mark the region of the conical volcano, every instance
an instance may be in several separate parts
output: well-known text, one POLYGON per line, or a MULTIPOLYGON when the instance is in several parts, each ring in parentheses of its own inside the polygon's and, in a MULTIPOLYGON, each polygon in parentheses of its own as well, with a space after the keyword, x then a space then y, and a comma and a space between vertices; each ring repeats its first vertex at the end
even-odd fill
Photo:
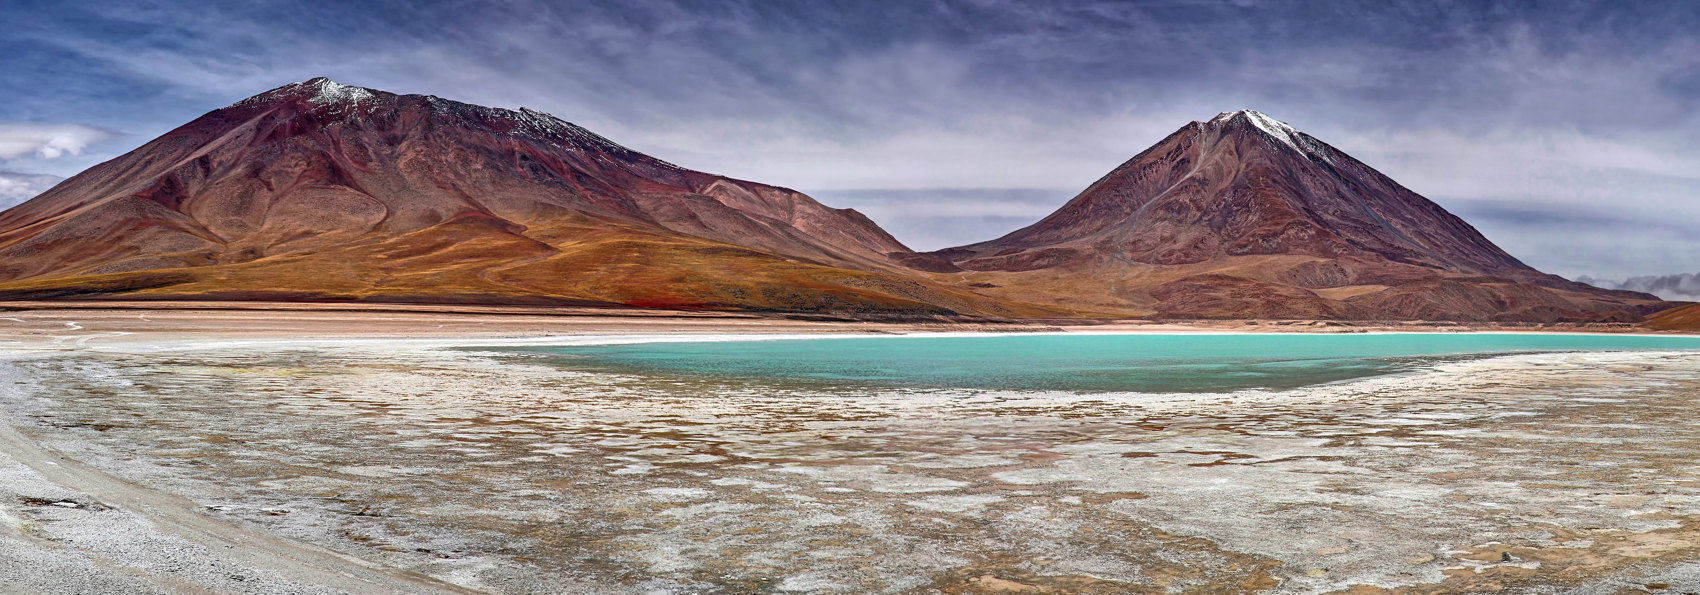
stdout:
POLYGON ((1192 122, 1108 173, 1044 220, 998 239, 937 252, 961 268, 1003 278, 1001 294, 1011 297, 1045 294, 1083 310, 1126 310, 1183 318, 1323 318, 1557 321, 1637 318, 1651 295, 1599 291, 1536 271, 1499 248, 1463 220, 1338 149, 1257 111, 1242 110, 1192 122))
POLYGON ((211 112, 111 161, 96 166, 0 215, 0 298, 291 300, 580 305, 799 311, 938 313, 1013 316, 1508 321, 1630 321, 1666 305, 1649 295, 1599 290, 1535 271, 1494 245, 1464 221, 1333 147, 1255 111, 1239 111, 1188 124, 1103 177, 1055 213, 1002 239, 917 255, 855 210, 829 208, 797 191, 686 169, 630 149, 541 111, 482 107, 426 95, 395 94, 317 79, 280 87, 211 112))
POLYGON ((316 79, 284 86, 215 110, 123 156, 97 166, 0 215, 0 293, 11 297, 114 296, 133 298, 295 299, 567 304, 801 310, 995 311, 975 295, 910 275, 891 259, 913 253, 867 218, 852 210, 829 208, 793 190, 689 170, 629 149, 543 112, 482 107, 424 95, 400 95, 316 79))

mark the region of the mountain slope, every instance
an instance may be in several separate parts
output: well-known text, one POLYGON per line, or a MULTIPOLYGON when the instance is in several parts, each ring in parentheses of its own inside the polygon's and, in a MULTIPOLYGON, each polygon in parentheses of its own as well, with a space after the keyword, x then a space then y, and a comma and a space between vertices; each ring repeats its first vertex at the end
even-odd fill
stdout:
POLYGON ((487 108, 421 95, 398 95, 317 79, 291 84, 213 111, 119 158, 97 166, 0 215, 0 296, 125 295, 129 297, 283 297, 301 299, 590 304, 797 310, 837 309, 1004 313, 1002 306, 963 290, 911 276, 891 258, 912 253, 855 210, 829 208, 792 190, 688 170, 636 152, 542 112, 487 108))
POLYGON ((1654 330, 1693 332, 1700 332, 1700 304, 1688 304, 1660 312, 1650 317, 1642 326, 1654 330))
POLYGON ((1464 221, 1339 150, 1259 112, 1226 112, 1208 121, 1190 123, 1101 178, 1049 217, 996 240, 936 252, 1009 298, 1048 301, 1083 310, 1128 311, 1166 317, 1240 318, 1245 317, 1555 321, 1560 320, 1633 320, 1657 306, 1652 295, 1598 290, 1535 271, 1500 249, 1464 221))
POLYGON ((928 254, 915 254, 857 211, 829 208, 793 190, 688 170, 640 153, 542 112, 481 107, 422 95, 398 95, 317 79, 288 85, 216 110, 113 160, 94 167, 0 215, 0 298, 244 299, 592 305, 804 311, 943 313, 1022 317, 1294 318, 1549 321, 1633 321, 1668 305, 1646 294, 1601 290, 1537 272, 1496 247, 1468 224, 1340 151, 1255 111, 1232 112, 1186 126, 1103 177, 1051 216, 1003 238, 928 254))

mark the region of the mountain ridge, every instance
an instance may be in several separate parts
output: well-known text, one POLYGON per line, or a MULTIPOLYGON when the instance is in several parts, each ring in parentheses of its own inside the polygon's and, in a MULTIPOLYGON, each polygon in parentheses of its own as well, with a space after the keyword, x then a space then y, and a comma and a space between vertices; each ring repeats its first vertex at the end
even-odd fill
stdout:
POLYGON ((128 153, 91 168, 0 215, 0 297, 121 297, 125 299, 258 299, 543 304, 880 313, 960 314, 997 317, 1322 318, 1551 321, 1636 320, 1660 305, 1652 296, 1595 289, 1537 272, 1497 247, 1466 222, 1330 145, 1260 112, 1244 109, 1189 123, 1103 176, 1053 214, 999 239, 917 254, 858 211, 828 207, 795 190, 690 170, 629 148, 543 111, 484 107, 427 95, 404 95, 339 84, 322 77, 282 86, 210 112, 128 153))
POLYGON ((997 315, 1005 308, 965 291, 910 276, 886 254, 911 252, 865 216, 850 209, 831 209, 794 190, 689 170, 635 151, 540 111, 489 108, 423 95, 400 95, 315 79, 279 87, 206 114, 122 156, 101 164, 0 215, 0 290, 16 295, 77 295, 80 287, 116 287, 136 296, 287 295, 297 299, 439 300, 735 308, 937 311, 997 315), (461 262, 420 261, 421 250, 408 241, 466 253, 461 262), (327 280, 313 270, 342 272, 327 280))

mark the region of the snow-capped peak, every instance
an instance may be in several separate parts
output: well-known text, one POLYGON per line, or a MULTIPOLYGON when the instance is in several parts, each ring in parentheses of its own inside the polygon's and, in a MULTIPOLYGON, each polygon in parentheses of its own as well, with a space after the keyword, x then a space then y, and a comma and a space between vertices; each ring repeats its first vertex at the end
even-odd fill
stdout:
POLYGON ((325 77, 319 77, 308 81, 304 85, 314 89, 314 94, 308 101, 316 105, 349 104, 357 103, 375 96, 371 90, 365 88, 338 84, 325 77))
POLYGON ((308 102, 317 107, 334 106, 353 106, 377 96, 372 89, 339 84, 325 77, 316 77, 305 81, 286 85, 258 95, 241 100, 226 107, 230 108, 267 103, 281 97, 299 97, 304 93, 311 93, 306 98, 308 102))
POLYGON ((1297 130, 1285 123, 1254 110, 1241 110, 1234 112, 1224 112, 1212 119, 1211 123, 1224 123, 1240 115, 1244 115, 1247 120, 1255 126, 1279 140, 1295 148, 1300 148, 1297 139, 1299 134, 1297 130))
POLYGON ((1331 162, 1333 162, 1325 146, 1308 135, 1302 133, 1286 123, 1254 110, 1245 109, 1231 112, 1222 112, 1210 120, 1210 124, 1219 126, 1242 116, 1250 123, 1276 140, 1303 153, 1314 155, 1331 162))
MULTIPOLYGON (((581 127, 544 112, 527 108, 511 109, 488 107, 445 99, 433 95, 401 96, 409 101, 422 100, 434 114, 467 126, 564 145, 570 150, 593 150, 600 153, 599 158, 606 161, 621 155, 642 155, 581 127)), ((311 111, 318 115, 346 118, 360 118, 377 109, 385 109, 382 101, 371 101, 381 96, 396 97, 388 93, 367 88, 340 84, 325 77, 316 77, 305 81, 289 84, 232 104, 228 108, 268 104, 280 99, 302 100, 311 105, 311 111)), ((647 162, 667 169, 682 170, 679 166, 643 155, 647 162)), ((400 109, 392 103, 390 109, 400 109)))

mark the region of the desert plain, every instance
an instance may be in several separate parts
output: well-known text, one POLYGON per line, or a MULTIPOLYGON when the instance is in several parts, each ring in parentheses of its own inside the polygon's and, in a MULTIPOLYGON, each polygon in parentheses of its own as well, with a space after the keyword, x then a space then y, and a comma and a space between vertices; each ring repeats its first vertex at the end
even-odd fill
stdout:
MULTIPOLYGON (((0 320, 0 583, 17 592, 248 593, 868 593, 1461 592, 1592 593, 1700 591, 1700 445, 1691 413, 1700 395, 1700 354, 1690 352, 1546 353, 1441 361, 1412 372, 1295 389, 1171 394, 1087 394, 910 389, 822 392, 809 385, 729 383, 566 370, 525 353, 465 350, 460 347, 570 344, 689 337, 956 332, 1252 332, 1258 329, 1360 331, 1372 329, 1290 322, 1057 324, 960 321, 851 322, 737 314, 483 308, 180 304, 13 304, 0 320)), ((1480 328, 1434 325, 1419 330, 1467 332, 1480 328)))

